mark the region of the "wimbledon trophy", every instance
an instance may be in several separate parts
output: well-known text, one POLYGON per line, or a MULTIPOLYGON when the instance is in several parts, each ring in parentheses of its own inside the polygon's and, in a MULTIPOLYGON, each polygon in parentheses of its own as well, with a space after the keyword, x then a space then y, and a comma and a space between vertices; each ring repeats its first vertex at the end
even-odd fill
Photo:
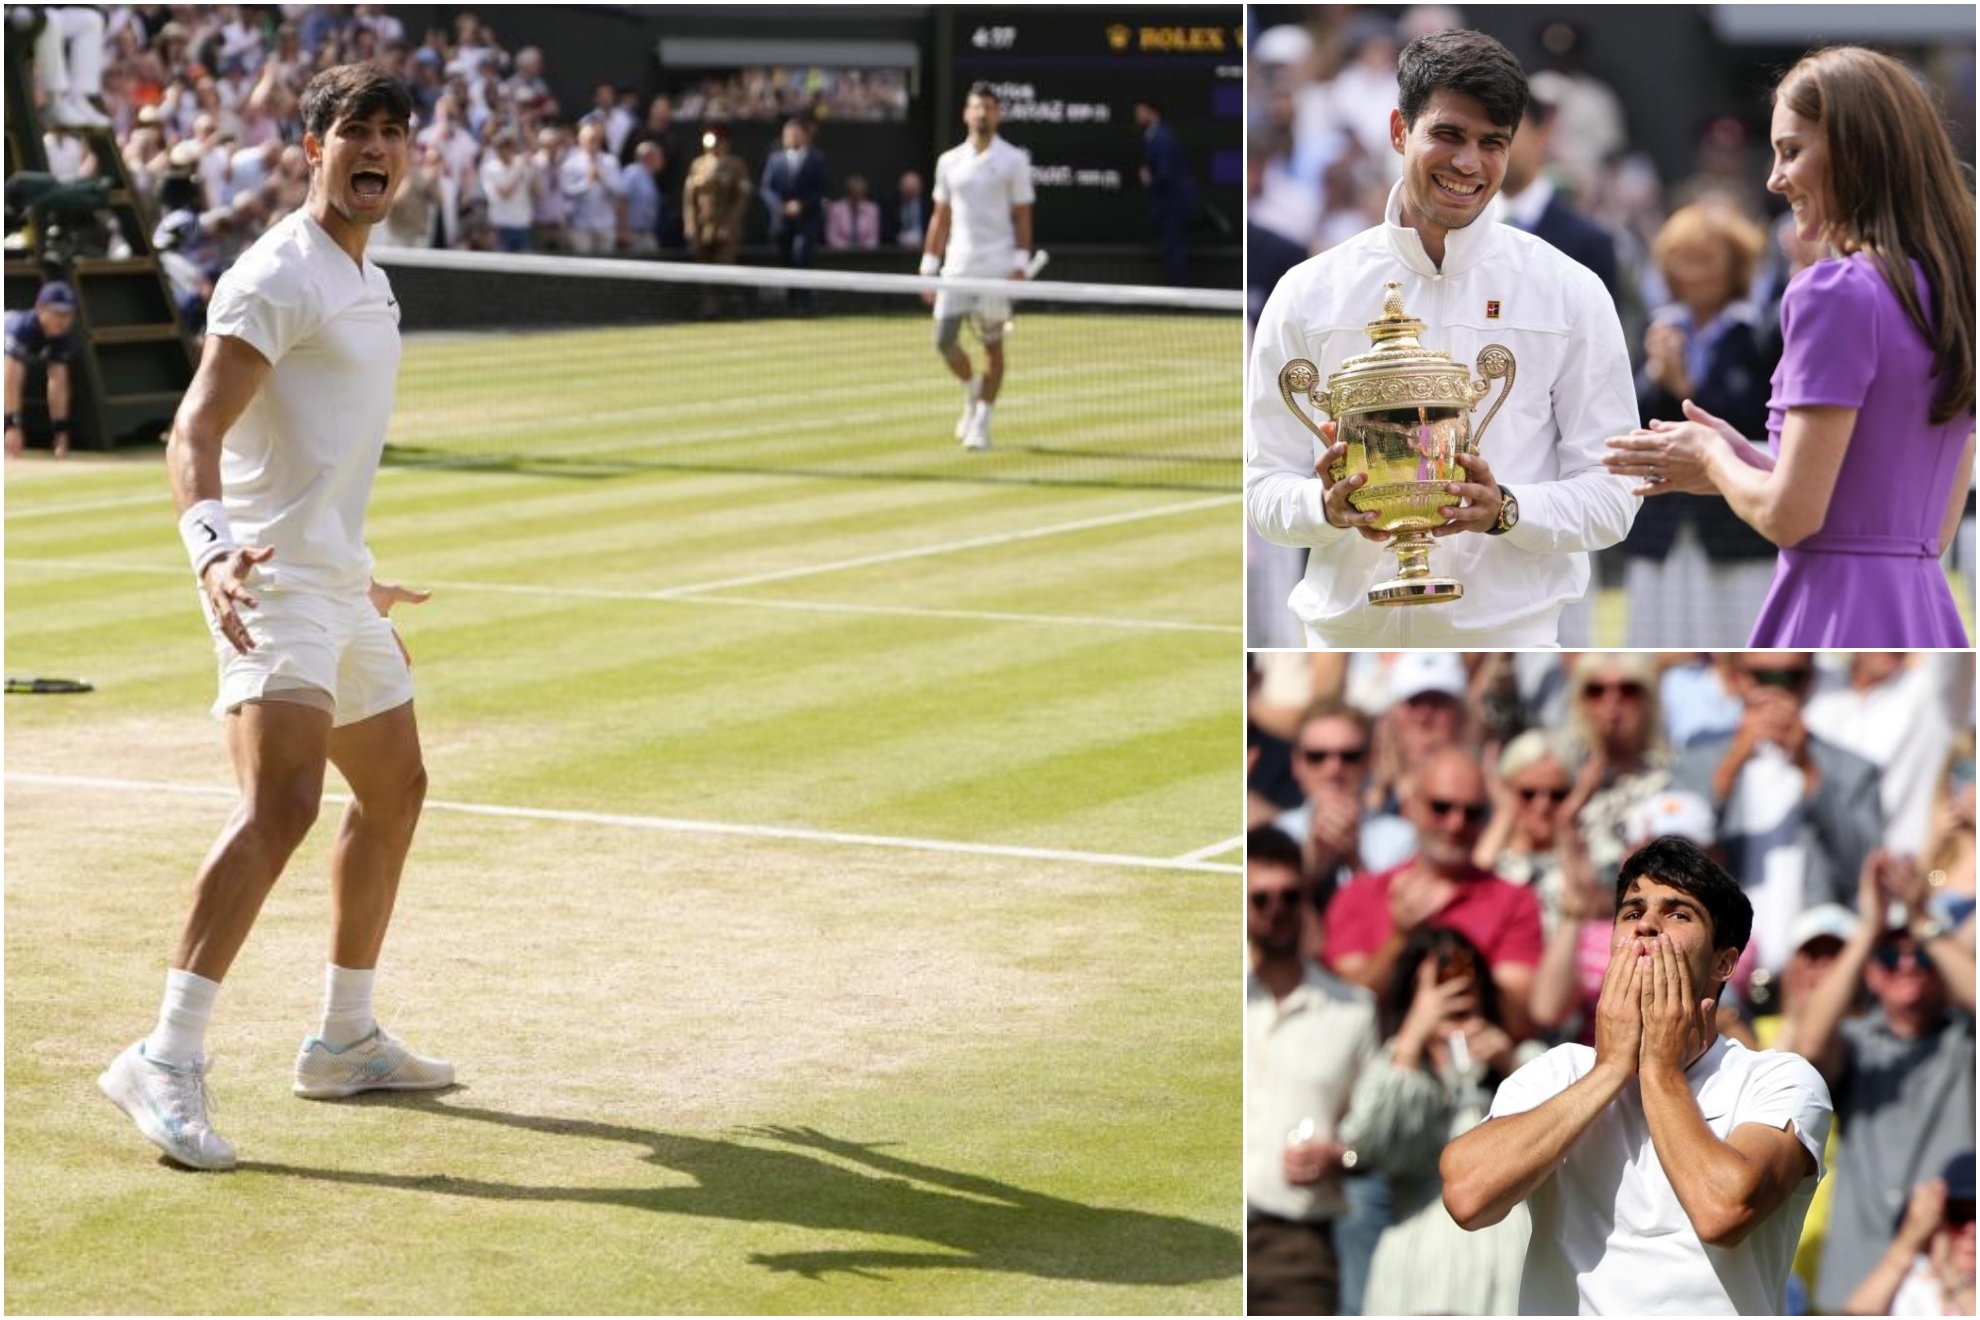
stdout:
POLYGON ((1292 361, 1280 372, 1279 387, 1289 409, 1326 446, 1325 436, 1295 401, 1299 394, 1338 423, 1338 440, 1347 444, 1346 456, 1329 470, 1335 482, 1365 472, 1368 482, 1348 498, 1356 511, 1378 513, 1374 528, 1390 532, 1400 567, 1396 577, 1369 590, 1370 604, 1387 606, 1449 602, 1462 598, 1463 584, 1452 578, 1431 576, 1428 558, 1435 541, 1429 530, 1446 522, 1439 510, 1454 503, 1445 484, 1471 480, 1456 456, 1479 453, 1478 443, 1512 387, 1515 374, 1514 354, 1499 344, 1482 349, 1476 363, 1484 379, 1472 381, 1468 369, 1445 352, 1425 348, 1417 342, 1423 323, 1405 315, 1400 283, 1388 283, 1381 318, 1366 327, 1375 349, 1347 359, 1320 390, 1318 367, 1303 358, 1292 361), (1469 416, 1489 391, 1489 381, 1504 377, 1505 386, 1475 433, 1469 416))

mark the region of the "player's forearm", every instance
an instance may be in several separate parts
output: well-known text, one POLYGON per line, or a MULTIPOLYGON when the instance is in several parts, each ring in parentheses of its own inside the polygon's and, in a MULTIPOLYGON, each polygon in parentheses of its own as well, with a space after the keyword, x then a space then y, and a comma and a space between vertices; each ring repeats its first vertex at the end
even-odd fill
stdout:
POLYGON ((10 356, 4 359, 4 411, 9 414, 16 414, 21 411, 24 392, 25 368, 21 361, 10 356))
POLYGON ((1028 252, 1033 249, 1033 214, 1032 207, 1027 205, 1013 208, 1013 224, 1016 248, 1028 252))
POLYGON ((1501 481, 1519 499, 1519 522, 1501 537, 1507 544, 1526 551, 1542 554, 1589 552, 1610 548, 1626 538, 1642 501, 1629 493, 1629 482, 1599 469, 1584 471, 1559 480, 1540 482, 1501 481))
POLYGON ((933 212, 924 239, 923 250, 924 256, 940 258, 945 255, 950 227, 950 217, 946 207, 938 206, 933 212))
POLYGON ((1645 1065, 1641 1070, 1641 1093, 1652 1144, 1680 1202, 1702 1242, 1725 1249, 1738 1245, 1760 1220, 1757 1204, 1766 1180, 1765 1168, 1716 1136, 1708 1126, 1681 1068, 1665 1065, 1645 1065))
POLYGON ((1621 1091, 1628 1078, 1621 1071, 1598 1065, 1567 1089, 1540 1106, 1524 1113, 1488 1120, 1448 1144, 1440 1160, 1444 1206, 1461 1227, 1471 1232, 1500 1222, 1553 1174, 1571 1146, 1621 1091))
POLYGON ((1324 519, 1324 487, 1317 477, 1301 477, 1289 472, 1259 472, 1254 469, 1247 472, 1245 499, 1248 521, 1261 538, 1275 544, 1305 547, 1321 547, 1334 544, 1348 534, 1347 529, 1337 528, 1324 519))
POLYGON ((69 368, 64 364, 50 364, 47 373, 47 396, 49 412, 51 421, 60 422, 68 420, 71 414, 71 390, 72 378, 69 368))

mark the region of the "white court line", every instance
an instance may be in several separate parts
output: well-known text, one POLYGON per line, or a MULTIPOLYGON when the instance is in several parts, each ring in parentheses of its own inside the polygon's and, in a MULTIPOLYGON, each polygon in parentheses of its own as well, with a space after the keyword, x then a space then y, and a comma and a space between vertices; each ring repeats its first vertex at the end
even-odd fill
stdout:
MULTIPOLYGON (((1142 631, 1227 634, 1242 632, 1241 626, 1136 618, 971 610, 702 595, 683 595, 596 588, 421 579, 416 585, 438 590, 560 599, 586 599, 763 609, 778 612, 807 612, 979 622, 995 622, 1142 631)), ((152 576, 182 577, 186 571, 177 567, 16 556, 6 560, 9 566, 55 570, 102 572, 152 576)))
POLYGON ((1232 494, 1058 524, 825 563, 694 584, 662 590, 655 597, 662 598, 728 589, 999 545, 1197 511, 1242 502, 1242 495, 1232 494))
POLYGON ((1230 839, 1184 854, 1175 860, 1186 862, 1199 862, 1231 850, 1244 844, 1246 836, 1241 834, 1230 839))
POLYGON ((5 521, 151 504, 159 507, 161 523, 172 510, 172 500, 170 493, 161 482, 159 490, 146 494, 23 508, 10 508, 5 514, 5 521))
MULTIPOLYGON (((423 809, 468 815, 594 825, 672 833, 706 834, 1028 860, 1111 867, 1236 874, 1238 866, 1180 859, 852 833, 671 818, 427 800, 423 809)), ((240 793, 229 787, 11 771, 4 776, 8 782, 58 788, 158 794, 237 801, 240 793)), ((324 793, 325 802, 348 803, 348 794, 324 793)))

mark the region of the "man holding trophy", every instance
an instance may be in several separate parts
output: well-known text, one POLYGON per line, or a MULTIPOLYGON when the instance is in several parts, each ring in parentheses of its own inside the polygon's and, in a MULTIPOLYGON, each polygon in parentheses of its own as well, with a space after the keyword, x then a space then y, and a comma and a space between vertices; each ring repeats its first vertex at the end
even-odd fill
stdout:
POLYGON ((1543 241, 1498 221, 1493 203, 1528 96, 1525 75, 1510 51, 1483 33, 1449 30, 1414 40, 1399 59, 1399 107, 1391 113, 1391 143, 1404 159, 1404 176, 1390 196, 1385 222, 1294 268, 1279 282, 1258 323, 1251 356, 1246 419, 1246 506, 1251 525, 1267 541, 1311 548, 1304 579, 1289 598, 1311 646, 1384 649, 1412 646, 1490 648, 1558 645, 1561 612, 1589 589, 1590 553, 1626 536, 1640 500, 1602 466, 1603 439, 1637 416, 1631 368, 1613 303, 1595 275, 1543 241), (1470 413, 1490 392, 1490 455, 1480 453, 1470 413))

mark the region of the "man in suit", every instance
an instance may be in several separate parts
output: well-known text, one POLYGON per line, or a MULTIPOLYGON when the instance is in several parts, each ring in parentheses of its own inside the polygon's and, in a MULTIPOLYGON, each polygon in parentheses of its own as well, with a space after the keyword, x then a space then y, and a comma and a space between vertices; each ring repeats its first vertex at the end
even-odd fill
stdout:
POLYGON ((1879 773, 1871 762, 1808 733, 1802 712, 1814 675, 1812 658, 1804 652, 1766 651, 1736 654, 1732 663, 1733 684, 1745 710, 1735 732, 1696 740, 1686 748, 1672 774, 1672 786, 1702 795, 1719 811, 1718 838, 1729 868, 1753 901, 1756 951, 1760 965, 1778 973, 1792 951, 1791 927, 1802 910, 1823 903, 1850 904, 1864 859, 1880 842, 1884 826, 1879 773))
POLYGON ((770 212, 770 232, 784 265, 806 269, 812 265, 815 248, 823 238, 826 173, 823 155, 811 147, 811 127, 805 120, 793 117, 782 126, 782 149, 772 153, 765 164, 760 190, 770 212))
POLYGON ((1196 185, 1174 133, 1163 120, 1159 106, 1153 99, 1137 99, 1134 109, 1137 124, 1143 129, 1143 163, 1139 176, 1148 193, 1148 202, 1162 248, 1167 282, 1172 286, 1187 285, 1187 260, 1186 229, 1196 204, 1196 185))
POLYGON ((922 177, 917 171, 910 170, 903 173, 898 184, 898 201, 895 208, 894 225, 894 241, 898 246, 918 250, 922 247, 929 216, 922 177))
POLYGON ((1595 273, 1614 300, 1617 293, 1617 264, 1614 242, 1605 231, 1579 214, 1560 196, 1545 171, 1554 107, 1534 98, 1528 100, 1523 121, 1509 148, 1502 191, 1505 220, 1537 236, 1595 273))

